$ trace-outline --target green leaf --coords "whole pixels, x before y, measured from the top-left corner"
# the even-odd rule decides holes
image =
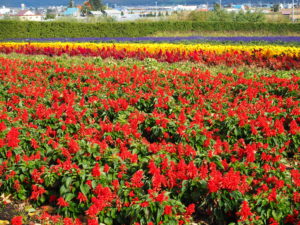
[[[87,195],[90,189],[88,185],[86,184],[81,184],[80,187],[80,191],[85,195]]]
[[[17,195],[19,199],[24,200],[26,200],[26,195],[22,193],[18,193]]]
[[[65,184],[68,188],[72,182],[72,178],[70,177],[69,176],[66,180]]]
[[[113,224],[113,220],[110,218],[105,218],[104,221],[105,224],[108,225],[112,225]]]
[[[69,202],[71,200],[75,197],[75,195],[71,193],[69,193],[65,195],[65,201]]]
[[[60,193],[61,195],[66,193],[70,191],[68,190],[70,189],[66,188],[63,184],[60,188]]]

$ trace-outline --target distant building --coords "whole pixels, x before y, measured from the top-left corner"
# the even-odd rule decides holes
[[[224,9],[229,12],[234,12],[245,11],[246,9],[244,5],[231,5],[231,7],[227,8]]]
[[[80,16],[80,12],[79,8],[67,8],[67,9],[63,14],[63,16],[69,16],[78,17]]]
[[[288,4],[284,4],[284,8],[291,9],[293,8],[293,4],[289,3]]]
[[[121,16],[122,17],[117,20],[119,21],[133,21],[139,19],[140,19],[140,15],[138,14],[125,14]]]
[[[6,8],[4,5],[1,9],[0,7],[0,14],[2,15],[9,14],[11,12],[10,8]]]
[[[175,12],[176,11],[192,11],[197,10],[197,6],[193,5],[178,5],[173,8]]]
[[[104,10],[106,15],[111,17],[117,19],[121,18],[121,11],[113,9],[109,10]]]
[[[43,16],[40,14],[33,13],[32,11],[28,10],[21,10],[15,15],[16,17],[17,18],[22,21],[41,21],[43,20]]]
[[[282,15],[291,15],[292,13],[292,9],[282,9],[281,11]],[[300,9],[299,8],[295,8],[294,10],[294,14],[300,14]]]
[[[265,14],[268,14],[272,12],[270,9],[262,9],[264,10],[259,11]]]
[[[104,15],[102,11],[90,11],[91,15],[97,17],[99,17]]]
[[[197,7],[197,11],[210,11],[208,9],[208,5],[206,4],[201,4],[203,5],[198,5]]]
[[[207,8],[197,8],[197,10],[195,11],[202,12],[206,12],[210,10]]]
[[[285,7],[284,6],[281,2],[279,5],[279,10],[281,10]]]

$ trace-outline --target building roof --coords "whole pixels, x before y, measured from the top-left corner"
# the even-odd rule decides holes
[[[20,10],[17,15],[18,16],[26,16],[30,15],[30,16],[35,14],[29,10]]]
[[[43,16],[40,14],[36,14],[29,10],[21,10],[15,15],[18,16]]]

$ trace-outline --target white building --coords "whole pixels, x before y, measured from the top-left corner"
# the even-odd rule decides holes
[[[173,10],[176,11],[193,11],[197,9],[197,6],[193,5],[178,5],[174,7]]]
[[[43,20],[43,16],[39,14],[36,14],[29,10],[20,10],[16,15],[17,18],[23,21],[41,21]]]
[[[105,14],[110,17],[117,19],[120,19],[121,17],[121,11],[113,9],[109,10],[105,10]]]
[[[202,4],[197,6],[197,10],[208,10],[209,6],[208,8],[208,4]]]
[[[5,15],[10,13],[11,12],[10,8],[6,8],[4,5],[1,9],[0,7],[0,14]]]
[[[90,12],[93,16],[98,17],[103,16],[103,12],[101,11],[90,11]]]
[[[233,5],[229,8],[225,8],[226,11],[231,12],[237,12],[241,11],[245,12],[246,10],[246,9],[245,5]]]
[[[138,14],[132,14],[124,13],[124,15],[119,18],[118,21],[133,21],[139,19],[140,19],[140,15]]]

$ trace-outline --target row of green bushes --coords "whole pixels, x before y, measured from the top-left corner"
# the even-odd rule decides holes
[[[250,23],[216,22],[201,22],[191,21],[173,22],[169,21],[155,22],[134,22],[112,23],[89,23],[55,22],[31,22],[9,21],[2,20],[4,21],[0,21],[0,39],[17,38],[44,38],[67,37],[135,37],[146,36],[154,34],[157,32],[172,31],[179,31],[183,32],[188,31],[228,31],[267,32],[278,34],[285,34],[289,32],[300,32],[300,24],[282,23],[278,24],[272,23]]]

